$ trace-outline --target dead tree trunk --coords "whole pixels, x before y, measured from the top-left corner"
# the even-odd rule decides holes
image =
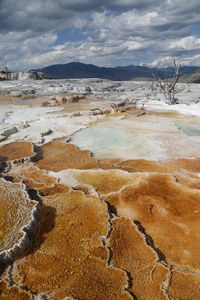
[[[180,75],[181,65],[177,66],[175,59],[174,61],[174,66],[175,70],[174,75],[172,79],[168,79],[162,80],[161,79],[157,74],[152,74],[155,80],[153,81],[151,86],[151,90],[153,93],[158,92],[162,93],[165,97],[167,100],[169,104],[176,104],[177,102],[177,98],[176,100],[175,95],[177,92],[176,86],[178,82]]]
[[[11,75],[12,71],[11,68],[8,67],[10,66],[6,65],[8,64],[3,62],[2,65],[3,70],[2,73],[6,75],[7,80],[10,80],[11,79]]]

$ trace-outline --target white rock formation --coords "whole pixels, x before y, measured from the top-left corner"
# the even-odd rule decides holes
[[[6,263],[16,259],[17,258],[22,255],[25,250],[29,247],[30,243],[29,234],[34,235],[36,230],[41,208],[39,202],[35,201],[31,201],[25,188],[23,184],[12,183],[4,180],[5,179],[0,179],[0,204],[2,212],[0,214],[0,226],[1,230],[0,241],[0,263]]]
[[[27,71],[29,72],[15,72],[11,73],[11,80],[18,80],[22,81],[31,80],[37,80],[46,79],[48,78],[47,75],[41,72],[31,71]]]

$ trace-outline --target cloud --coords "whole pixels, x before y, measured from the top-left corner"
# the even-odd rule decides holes
[[[186,64],[193,62],[200,65],[198,56],[200,51],[200,37],[197,30],[193,32],[193,28],[200,28],[200,5],[199,0],[191,0],[189,5],[187,0],[112,0],[108,1],[102,0],[31,0],[0,0],[0,56],[2,61],[7,61],[16,69],[22,68],[24,69],[44,66],[49,64],[64,63],[71,61],[78,61],[103,65],[138,64],[142,63],[166,65],[172,63],[174,56]],[[73,40],[68,33],[69,30],[78,36]],[[77,31],[82,35],[80,39]]]
[[[109,0],[111,1],[103,0],[56,0],[58,1],[50,0],[20,0],[16,1],[12,0],[1,0],[0,5],[1,5],[0,16],[0,31],[21,31],[29,29],[40,32],[61,27],[74,21],[74,20],[78,14],[90,13],[96,11],[110,10],[117,13],[131,9],[145,9],[152,6],[157,1],[132,0],[134,1],[124,0]]]
[[[148,64],[148,66],[153,67],[166,67],[173,64],[174,59],[176,59],[176,58],[171,56],[167,56],[165,57],[159,58]]]
[[[46,33],[40,36],[34,36],[28,31],[23,33],[19,32],[11,32],[6,35],[0,34],[0,41],[1,39],[0,48],[0,53],[4,53],[2,61],[7,62],[14,68],[26,67],[26,65],[31,65],[26,63],[29,59],[31,61],[34,56],[39,56],[45,52],[49,53],[49,47],[54,43],[57,38],[56,34],[50,33]]]
[[[181,59],[179,63],[183,65],[199,66],[200,66],[200,54],[197,54],[197,55],[190,57],[186,57],[182,59]]]
[[[184,50],[200,50],[200,38],[196,38],[195,36],[188,36],[181,39],[175,41],[171,43],[170,47],[171,49]]]
[[[148,64],[148,66],[153,67],[165,67],[172,66],[173,64],[174,59],[175,59],[177,64],[184,66],[200,66],[200,54],[198,54],[193,56],[181,58],[180,57],[168,56],[157,59],[152,62]]]

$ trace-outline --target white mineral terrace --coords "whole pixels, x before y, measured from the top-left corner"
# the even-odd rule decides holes
[[[178,88],[179,93],[175,96],[179,99],[180,104],[172,105],[167,105],[161,95],[152,95],[149,91],[149,83],[141,82],[113,82],[106,80],[84,80],[38,81],[34,81],[26,83],[22,82],[4,82],[0,83],[2,89],[10,95],[6,105],[6,100],[0,101],[0,125],[1,145],[14,141],[29,141],[37,144],[46,143],[54,139],[68,136],[72,136],[72,143],[76,144],[80,149],[89,149],[96,155],[100,157],[117,158],[159,160],[167,159],[171,157],[177,158],[198,156],[200,145],[199,135],[200,133],[200,118],[199,85],[180,84]],[[143,107],[147,112],[147,114],[139,117],[121,115],[123,116],[95,115],[91,115],[91,109],[110,107],[111,102],[112,104],[122,99],[136,103],[136,107]],[[64,89],[70,93],[75,91],[84,92],[89,86],[94,96],[99,96],[107,98],[107,100],[99,98],[90,99],[89,101],[84,99],[74,103],[62,103],[58,106],[48,107],[42,107],[43,103],[52,97],[48,96],[42,98],[40,94],[60,92]],[[34,89],[40,97],[33,98],[27,100],[20,97],[11,97],[14,88],[22,92],[26,89]],[[72,115],[76,112],[81,115]],[[52,89],[52,84],[55,89]]]
[[[27,193],[23,184],[13,183],[0,179],[0,217],[1,221],[0,240],[0,263],[5,263],[13,260],[19,257],[29,247],[30,241],[27,234],[35,232],[37,226],[37,222],[40,210],[40,206],[39,202],[35,201],[31,201]]]

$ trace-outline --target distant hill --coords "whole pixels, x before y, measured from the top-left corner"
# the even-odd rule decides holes
[[[185,75],[180,78],[180,82],[187,83],[200,83],[200,67],[196,72],[188,74],[189,75]]]
[[[33,71],[43,72],[50,78],[56,79],[85,78],[99,78],[112,80],[116,81],[135,80],[152,80],[153,78],[152,73],[157,73],[162,79],[172,77],[174,70],[172,67],[166,68],[150,68],[146,66],[134,66],[134,65],[119,67],[121,66],[115,67],[100,67],[90,64],[85,64],[77,62],[73,62],[65,64],[60,64],[48,66],[41,69],[34,69]],[[199,67],[195,67],[183,67],[181,71],[183,75],[189,74],[196,71]]]

